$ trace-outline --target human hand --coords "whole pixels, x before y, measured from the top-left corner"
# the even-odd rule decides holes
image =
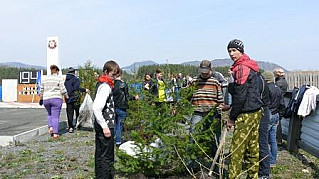
[[[135,100],[139,100],[139,95],[136,95],[135,98]]]
[[[88,89],[86,89],[86,93],[90,94],[90,90]]]
[[[234,127],[232,126],[236,126],[235,125],[234,121],[230,120],[228,120],[226,126],[228,131],[232,129]]]
[[[109,128],[104,128],[103,131],[104,136],[107,137],[111,137],[111,132]]]
[[[230,105],[222,104],[221,103],[220,107],[222,111],[227,111],[231,108]]]

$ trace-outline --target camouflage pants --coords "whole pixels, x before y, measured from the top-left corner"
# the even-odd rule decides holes
[[[259,160],[259,134],[258,130],[260,121],[262,114],[261,110],[253,113],[244,113],[239,115],[235,123],[235,128],[232,140],[230,152],[231,152],[231,159],[229,167],[229,178],[232,179],[238,177],[241,172],[243,160],[245,160],[247,173],[248,173],[247,178],[258,178]]]

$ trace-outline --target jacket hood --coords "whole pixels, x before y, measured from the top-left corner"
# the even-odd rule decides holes
[[[233,65],[232,66],[233,69],[235,66],[242,65],[246,66],[250,68],[254,71],[257,72],[259,71],[259,67],[257,63],[255,63],[257,62],[251,59],[250,58],[248,55],[244,54],[243,55],[239,60],[235,61]]]

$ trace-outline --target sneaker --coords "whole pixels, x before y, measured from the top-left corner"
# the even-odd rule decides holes
[[[259,176],[258,179],[269,179],[269,176],[265,176],[267,175],[263,176]]]
[[[69,128],[69,131],[67,132],[72,133],[74,132],[74,129],[73,128]]]
[[[276,167],[276,164],[270,164],[270,168],[272,168]]]

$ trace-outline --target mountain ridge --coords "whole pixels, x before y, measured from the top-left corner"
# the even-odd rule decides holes
[[[9,67],[24,68],[33,68],[38,70],[45,69],[47,68],[45,67],[36,65],[32,65],[19,62],[2,62],[4,63],[0,63],[0,67]]]
[[[138,70],[139,67],[143,66],[156,65],[160,65],[160,64],[151,60],[141,60],[143,61],[135,62],[129,66],[125,66],[121,68],[128,73],[133,73],[134,70]],[[2,62],[4,63],[0,63],[0,66],[5,67],[27,68],[42,69],[46,69],[46,67],[36,65],[32,65],[19,62]],[[288,70],[287,70],[281,66],[274,63],[262,61],[257,61],[258,64],[261,69],[273,71],[272,70],[279,67],[284,69],[284,71],[288,72]],[[217,59],[211,60],[213,68],[214,67],[216,67],[229,66],[233,64],[232,60],[228,58],[223,58],[225,59]],[[188,65],[199,66],[199,65],[201,61],[194,60],[192,61],[185,62],[179,63],[182,65]]]
[[[134,62],[133,64],[128,66],[122,67],[123,70],[129,73],[131,73],[135,70],[139,70],[137,69],[142,66],[155,65],[161,65],[151,60],[147,60],[147,61]],[[261,61],[257,61],[259,68],[266,70],[272,71],[276,68],[282,68],[284,71],[289,72],[285,68],[277,64],[269,62]],[[225,59],[217,59],[211,60],[212,66],[215,67],[231,66],[233,63],[233,61],[232,60],[228,58],[223,58]],[[195,61],[182,62],[181,65],[188,65],[199,66],[199,65],[201,61],[193,60]]]

